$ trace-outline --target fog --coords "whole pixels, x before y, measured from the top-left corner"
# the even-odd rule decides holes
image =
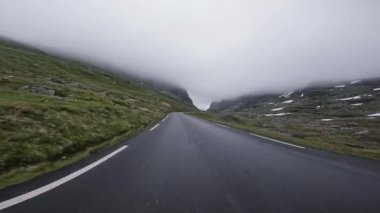
[[[47,51],[62,53],[71,57],[89,60],[114,67],[124,72],[155,79],[167,81],[181,86],[187,90],[197,106],[205,109],[211,101],[234,97],[244,94],[278,91],[283,91],[305,86],[313,82],[348,80],[380,76],[380,0],[317,0],[313,1],[293,0],[133,0],[0,0],[0,35],[30,44]]]

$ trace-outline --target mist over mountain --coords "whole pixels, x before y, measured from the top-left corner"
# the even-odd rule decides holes
[[[197,106],[206,109],[212,101],[231,98],[245,94],[275,93],[304,87],[315,81],[333,81],[370,78],[379,76],[380,70],[380,29],[378,20],[380,20],[380,2],[373,0],[354,1],[356,0],[318,1],[288,0],[283,1],[203,0],[186,1],[170,0],[157,1],[135,0],[124,1],[116,0],[103,1],[45,0],[24,1],[20,0],[2,0],[0,4],[0,34],[50,53],[59,54],[97,65],[109,66],[120,72],[178,85],[187,90]]]
[[[117,76],[122,78],[131,82],[147,88],[152,89],[163,94],[172,98],[180,101],[186,104],[191,107],[195,107],[193,103],[193,101],[190,97],[186,89],[182,88],[182,87],[169,82],[167,82],[160,80],[155,80],[125,73],[114,71],[113,73]],[[108,70],[113,70],[110,68],[108,68]]]

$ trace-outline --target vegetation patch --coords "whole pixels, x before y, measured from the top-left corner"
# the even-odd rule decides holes
[[[129,136],[146,127],[173,111],[188,111],[192,109],[178,101],[106,73],[100,70],[71,61],[58,59],[40,52],[0,42],[0,187],[7,186],[39,175],[78,160],[94,150],[125,140]]]
[[[348,122],[336,123],[336,128],[330,129],[330,125],[323,128],[320,126],[314,126],[301,121],[295,122],[292,120],[287,119],[281,120],[266,119],[262,119],[253,117],[248,118],[237,115],[234,112],[233,116],[240,118],[236,121],[230,119],[226,119],[225,113],[197,112],[190,112],[188,114],[207,120],[229,126],[233,128],[253,133],[275,139],[308,147],[312,147],[342,154],[379,160],[380,158],[380,149],[377,143],[371,143],[370,140],[377,140],[378,135],[366,136],[361,135],[353,136],[353,134],[348,134],[343,131],[341,133],[341,125],[351,126],[355,124],[349,124]],[[378,128],[378,123],[370,118],[367,127]],[[366,140],[362,138],[374,137]],[[363,130],[362,134],[367,135]]]

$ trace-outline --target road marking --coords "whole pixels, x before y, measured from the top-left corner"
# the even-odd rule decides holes
[[[293,144],[288,143],[274,139],[263,136],[257,135],[252,133],[248,133],[251,135],[265,139],[275,142],[290,146],[301,149],[305,149],[305,147],[300,146]],[[231,128],[231,127],[218,123],[214,123],[216,124],[223,127],[230,128]]]
[[[251,135],[265,139],[275,142],[290,146],[301,149],[305,149],[305,147],[300,146],[288,143],[274,139],[258,135],[252,133],[248,133]]]
[[[226,128],[230,128],[231,127],[221,124],[217,123],[218,125]]]
[[[128,146],[125,145],[102,158],[87,166],[62,178],[42,187],[38,188],[34,190],[13,198],[2,202],[0,204],[0,210],[2,210],[12,206],[30,199],[49,191],[83,174],[97,166],[106,161],[128,147]]]
[[[155,128],[159,126],[159,123],[155,125],[155,126],[150,129],[150,131],[154,130]]]

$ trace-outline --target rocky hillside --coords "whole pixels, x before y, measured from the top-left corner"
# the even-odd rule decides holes
[[[7,179],[4,175],[14,174],[18,172],[27,171],[42,170],[40,164],[46,166],[47,162],[64,161],[95,147],[99,148],[111,141],[115,142],[122,140],[162,118],[169,112],[176,111],[192,111],[193,107],[157,92],[121,79],[101,70],[70,61],[57,58],[24,46],[6,41],[0,41],[0,184]]]
[[[327,108],[330,113],[326,114],[321,113],[321,115],[342,117],[341,116],[353,117],[358,116],[367,116],[378,113],[379,109],[380,93],[380,78],[370,79],[336,83],[329,85],[309,87],[287,92],[283,94],[270,94],[245,96],[230,100],[226,100],[218,102],[213,102],[210,106],[209,111],[218,112],[237,112],[253,110],[260,111],[269,117],[273,112],[290,113],[299,111],[310,110],[310,112],[322,112]]]
[[[287,92],[283,94],[278,94],[246,96],[231,100],[218,102],[211,105],[209,112],[217,112],[221,118],[226,118],[225,121],[232,121],[239,125],[282,135],[289,136],[291,140],[297,141],[304,144],[336,151],[374,158],[380,159],[380,78],[370,79],[336,83],[327,85],[310,87]]]

